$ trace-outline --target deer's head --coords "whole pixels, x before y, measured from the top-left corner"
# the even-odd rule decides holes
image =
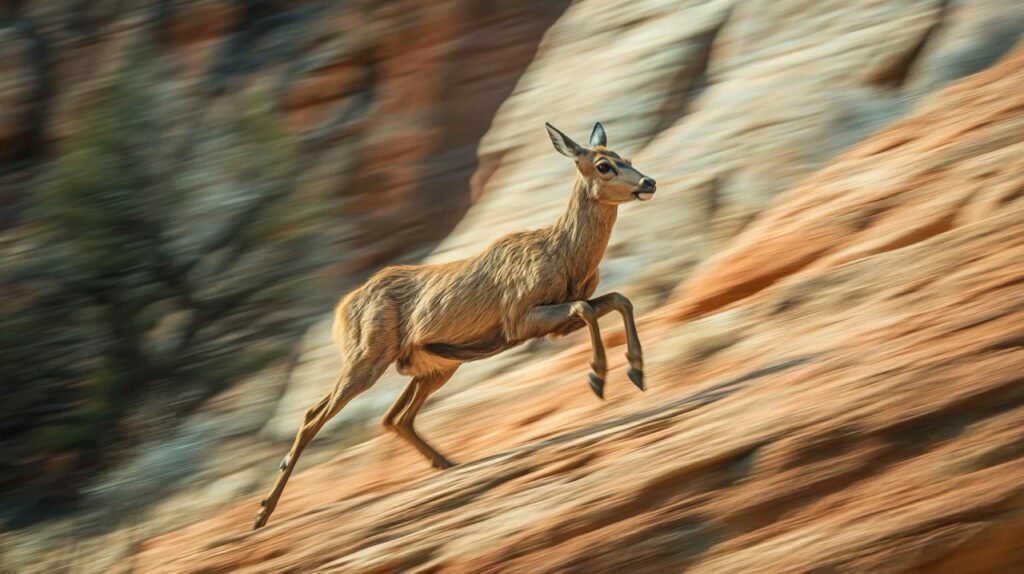
[[[634,168],[629,160],[622,157],[607,147],[607,136],[601,123],[595,123],[589,142],[589,148],[581,146],[553,126],[546,123],[547,130],[554,146],[558,152],[574,160],[579,173],[587,185],[589,199],[608,204],[619,204],[635,200],[646,201],[652,198],[656,190],[656,180],[646,176]]]

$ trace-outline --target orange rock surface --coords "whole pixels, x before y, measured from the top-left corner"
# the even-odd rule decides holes
[[[248,532],[257,497],[241,500],[218,516],[146,542],[124,566],[138,572],[673,572],[1008,572],[1024,563],[1024,167],[1024,46],[1002,62],[943,91],[917,113],[872,137],[774,201],[771,208],[679,287],[665,308],[649,311],[641,322],[650,389],[640,394],[625,379],[621,332],[607,331],[612,368],[605,403],[593,398],[585,383],[587,347],[582,343],[551,359],[504,372],[475,388],[427,409],[419,419],[421,431],[462,466],[438,473],[391,436],[382,436],[293,478],[268,528]]]

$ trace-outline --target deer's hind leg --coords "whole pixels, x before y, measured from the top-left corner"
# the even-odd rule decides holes
[[[408,442],[428,460],[435,468],[445,469],[455,465],[442,455],[418,435],[414,427],[415,418],[429,396],[443,386],[455,371],[455,367],[439,372],[415,377],[408,384],[400,396],[386,414],[382,422],[384,426]]]
[[[301,454],[323,426],[349,402],[359,394],[372,386],[383,373],[390,361],[390,357],[386,355],[354,358],[352,366],[347,365],[343,368],[331,390],[307,411],[291,448],[280,464],[280,473],[269,495],[260,502],[261,508],[254,521],[253,528],[257,529],[265,525],[276,506]]]

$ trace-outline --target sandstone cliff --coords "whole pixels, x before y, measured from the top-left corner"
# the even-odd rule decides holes
[[[581,337],[533,344],[462,369],[417,420],[422,431],[462,466],[439,475],[375,424],[403,380],[392,372],[345,410],[309,448],[268,529],[249,534],[252,513],[303,413],[331,380],[336,360],[325,321],[306,332],[297,360],[238,382],[180,423],[165,441],[146,447],[96,481],[75,517],[0,535],[5,562],[25,571],[128,569],[171,572],[618,571],[1001,571],[1024,560],[1022,333],[1024,100],[1024,52],[1012,49],[1024,28],[1024,6],[1012,1],[824,2],[820,0],[526,3],[441,3],[223,2],[203,0],[137,13],[96,30],[43,2],[22,2],[13,42],[0,42],[2,69],[33,80],[0,92],[0,159],[18,168],[0,177],[0,203],[22,192],[35,160],[29,141],[58,142],[67,135],[95,67],[110,67],[139,18],[158,18],[180,74],[168,80],[206,102],[229,90],[274,87],[281,114],[311,160],[309,184],[336,196],[335,274],[343,283],[394,256],[421,255],[453,225],[429,261],[456,258],[512,229],[547,224],[563,206],[572,173],[545,138],[543,120],[581,138],[596,119],[605,122],[611,142],[660,182],[655,202],[624,207],[602,270],[602,290],[619,289],[636,300],[649,368],[649,391],[638,393],[613,361],[606,401],[598,402],[586,387],[587,346]],[[60,86],[41,109],[32,95],[48,86],[32,47],[42,33],[54,43]],[[622,334],[608,319],[605,330],[611,360],[622,361]]]
[[[501,3],[461,0],[438,2],[341,3],[304,0],[193,0],[182,2],[145,1],[126,3],[28,1],[9,2],[0,7],[0,144],[0,204],[20,213],[35,175],[67,136],[76,130],[98,87],[130,56],[140,40],[157,42],[164,65],[163,96],[182,100],[189,109],[225,115],[244,92],[269,91],[305,158],[306,185],[323,191],[335,216],[328,275],[339,285],[375,266],[441,239],[469,206],[468,180],[476,165],[475,149],[492,116],[532,58],[540,36],[565,7],[565,1]],[[188,120],[189,129],[203,131],[206,123]]]
[[[640,324],[650,367],[650,391],[641,395],[626,382],[620,358],[605,402],[599,404],[584,388],[585,345],[578,345],[548,360],[512,370],[426,410],[421,429],[466,465],[435,473],[389,437],[375,439],[295,478],[270,528],[244,533],[254,500],[241,500],[215,518],[147,542],[130,564],[142,572],[400,571],[733,572],[770,571],[1005,572],[1024,561],[1024,347],[1024,289],[1024,47],[1019,47],[1002,62],[943,91],[906,118],[855,147],[771,202],[769,209],[680,287],[664,308],[647,313]],[[621,351],[621,332],[607,337]]]

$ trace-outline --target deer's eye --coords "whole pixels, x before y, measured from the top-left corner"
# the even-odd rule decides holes
[[[601,163],[597,164],[596,168],[601,174],[605,174],[609,173],[610,170],[611,172],[611,167],[606,163]]]

